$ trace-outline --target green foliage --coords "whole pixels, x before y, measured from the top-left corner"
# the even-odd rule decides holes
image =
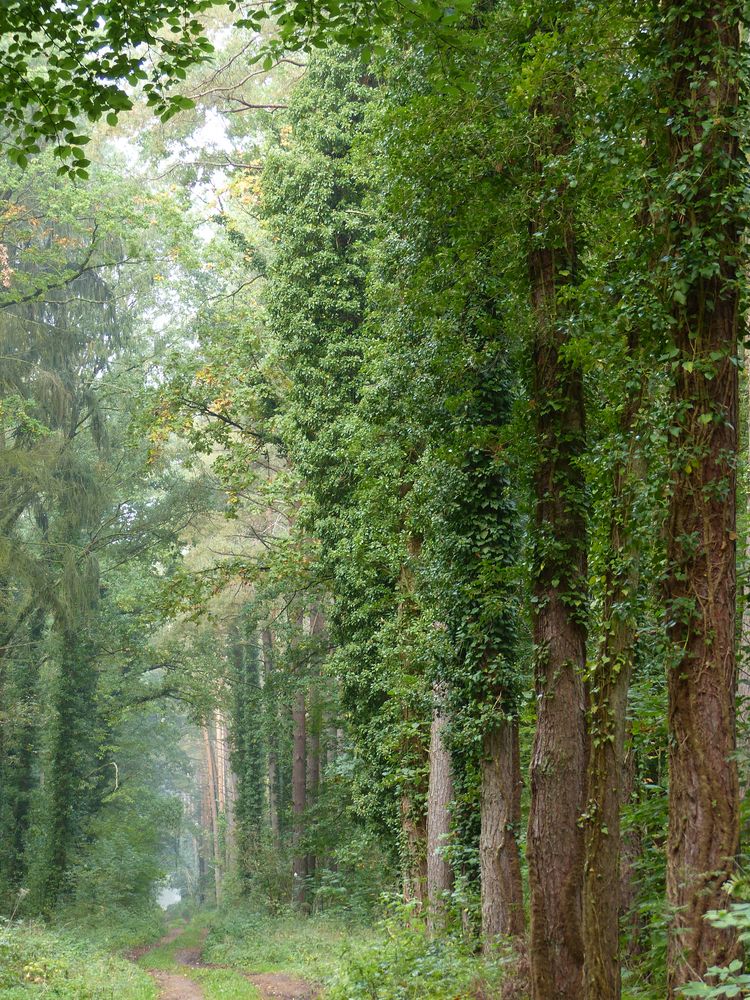
[[[332,977],[324,995],[331,1000],[368,1000],[374,996],[384,1000],[443,1000],[448,996],[463,1000],[484,995],[499,995],[504,973],[509,969],[508,956],[499,956],[493,960],[479,958],[470,944],[456,931],[432,940],[418,920],[404,923],[402,916],[379,924],[375,937],[363,943],[357,942],[343,954],[341,967]]]
[[[46,141],[55,143],[54,153],[62,162],[60,173],[86,179],[91,162],[81,149],[90,141],[76,123],[81,116],[95,122],[106,115],[108,123],[116,125],[119,115],[135,106],[129,88],[141,86],[148,104],[165,120],[183,108],[193,106],[189,98],[168,91],[171,82],[185,78],[187,68],[214,51],[206,36],[199,16],[211,6],[210,0],[171,0],[130,4],[126,9],[111,0],[72,4],[63,8],[50,5],[40,7],[22,0],[4,3],[0,15],[0,34],[3,40],[0,50],[0,101],[11,160],[23,168]]]
[[[744,963],[738,958],[725,967],[710,967],[707,971],[704,981],[691,983],[681,989],[681,995],[685,997],[702,997],[714,1000],[725,997],[738,997],[750,995],[750,973],[743,973]],[[733,904],[727,909],[709,911],[705,917],[714,927],[736,931],[740,943],[746,946],[750,940],[750,903],[738,902]]]
[[[51,931],[35,924],[0,925],[0,991],[6,1000],[30,1000],[37,997],[47,997],[61,1000],[155,1000],[157,990],[153,980],[131,963],[95,948],[79,935]]]

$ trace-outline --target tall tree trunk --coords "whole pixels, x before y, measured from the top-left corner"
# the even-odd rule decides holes
[[[621,924],[626,916],[627,955],[632,958],[640,952],[641,918],[636,905],[638,897],[638,879],[637,864],[643,853],[643,845],[641,831],[636,828],[629,831],[622,837],[620,875],[620,912]],[[631,733],[626,739],[628,744],[623,767],[622,794],[621,802],[623,808],[632,802],[636,783],[636,758]]]
[[[273,843],[277,849],[280,845],[280,830],[278,796],[278,787],[279,781],[277,755],[275,749],[270,749],[267,760],[268,768],[269,806],[269,821]]]
[[[500,938],[519,937],[524,933],[525,926],[521,862],[517,836],[520,819],[520,799],[521,783],[518,721],[504,719],[484,735],[481,769],[481,824],[479,856],[480,862],[483,948],[490,954]]]
[[[73,845],[80,835],[83,824],[92,812],[92,788],[86,776],[95,769],[97,748],[92,734],[96,731],[95,700],[97,678],[90,641],[86,638],[86,625],[81,620],[74,625],[61,624],[59,672],[54,691],[55,719],[46,786],[47,803],[45,847],[33,861],[32,881],[36,883],[33,894],[40,909],[50,912],[61,900],[70,886],[67,877]]]
[[[667,855],[667,895],[673,914],[668,953],[669,996],[676,997],[682,984],[704,975],[708,967],[727,964],[738,952],[734,934],[711,926],[704,918],[707,911],[725,905],[721,887],[734,871],[739,844],[739,794],[735,750],[736,459],[738,448],[738,373],[737,360],[740,289],[744,281],[742,241],[745,209],[738,192],[747,186],[747,164],[739,143],[741,74],[744,60],[740,32],[744,10],[738,0],[706,0],[691,4],[670,0],[663,7],[665,34],[663,49],[666,93],[658,99],[667,106],[670,162],[667,250],[674,335],[673,406],[678,435],[673,447],[668,541],[667,616],[673,655],[668,671],[670,792]]]
[[[293,901],[304,911],[307,902],[306,881],[307,874],[306,857],[301,848],[304,832],[304,816],[306,805],[306,723],[305,694],[303,690],[299,690],[294,694],[293,709],[293,750],[292,783],[293,839]]]
[[[585,862],[583,896],[584,982],[586,1000],[621,1000],[621,983],[619,942],[620,897],[613,887],[619,884],[621,860],[620,815],[625,757],[626,708],[634,657],[636,626],[636,601],[640,575],[639,547],[633,522],[636,488],[646,473],[639,437],[634,431],[641,395],[635,393],[622,412],[617,447],[624,450],[613,471],[608,550],[602,616],[602,635],[590,680],[588,783],[585,819]]]
[[[273,676],[275,668],[273,645],[273,635],[270,628],[266,627],[262,631],[261,636],[266,690],[272,692],[271,698],[267,696],[267,702],[269,710],[272,714],[272,730],[269,734],[269,746],[267,758],[269,821],[274,847],[278,849],[280,845],[279,775],[278,770],[277,740],[278,724],[278,709],[277,698]]]
[[[421,809],[415,806],[409,792],[403,791],[400,802],[400,810],[402,841],[402,879],[403,895],[405,903],[415,903],[421,911],[427,899],[427,833],[426,820]]]
[[[216,771],[213,747],[209,727],[207,723],[202,726],[203,742],[206,765],[207,795],[207,803],[209,811],[210,827],[213,858],[215,897],[217,905],[221,902],[222,886],[222,874],[217,799]]]
[[[535,327],[533,346],[533,397],[536,449],[534,555],[532,620],[535,666],[537,721],[531,764],[531,801],[528,832],[528,848],[531,906],[530,958],[533,1000],[580,1000],[583,983],[582,896],[584,841],[580,820],[585,802],[586,737],[583,674],[586,658],[586,520],[584,512],[584,482],[580,461],[585,445],[583,378],[578,363],[569,356],[569,301],[577,270],[577,254],[571,196],[562,180],[556,194],[554,215],[548,208],[547,161],[564,160],[571,148],[572,93],[557,93],[545,98],[536,111],[550,121],[536,165],[539,191],[531,213],[529,266]]]
[[[306,783],[307,808],[315,804],[318,794],[320,779],[320,709],[317,693],[313,690],[310,695],[310,706],[307,736]],[[306,859],[306,868],[308,877],[313,876],[317,866],[317,859],[315,854],[309,853]]]
[[[215,712],[216,751],[217,764],[218,804],[219,814],[224,817],[224,853],[223,862],[225,869],[233,859],[234,849],[234,810],[232,774],[231,765],[229,761],[229,746],[228,733],[223,711],[217,708]]]
[[[742,750],[743,772],[740,776],[742,798],[747,794],[750,781],[748,770],[750,766],[750,579],[745,588],[741,629],[740,654],[738,660],[738,680],[739,736]],[[747,437],[746,444],[746,462],[750,463],[750,352],[745,348],[744,357],[744,374],[746,395],[747,415],[745,429]],[[745,543],[745,564],[750,566],[750,531],[747,531]],[[745,502],[747,520],[750,524],[750,491]]]
[[[429,775],[427,816],[427,867],[428,925],[433,934],[445,921],[445,896],[453,888],[453,872],[444,852],[448,845],[451,827],[450,807],[453,800],[453,775],[451,753],[445,742],[445,732],[447,721],[445,702],[446,696],[444,685],[436,684],[433,689],[434,704],[429,755],[430,766]]]
[[[427,900],[427,868],[428,862],[427,821],[422,804],[427,792],[421,780],[422,769],[420,765],[429,751],[418,734],[404,739],[402,753],[404,759],[414,764],[412,771],[420,777],[403,786],[400,803],[402,872],[403,897],[406,903],[414,902],[421,911]],[[411,650],[407,637],[414,621],[421,614],[415,593],[416,587],[415,568],[420,557],[422,548],[422,538],[413,532],[406,535],[406,558],[402,564],[399,581],[400,600],[398,612],[403,640],[401,654],[404,674],[409,675],[414,669]],[[411,707],[405,704],[403,721],[408,725],[413,721]],[[406,497],[413,485],[409,480],[401,484],[401,496]]]

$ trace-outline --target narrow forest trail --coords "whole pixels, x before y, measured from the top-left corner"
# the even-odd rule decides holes
[[[159,1000],[209,1000],[214,993],[213,987],[222,986],[221,996],[229,995],[224,990],[231,985],[237,1000],[317,1000],[318,992],[311,984],[282,972],[255,973],[203,961],[203,946],[209,929],[195,925],[186,924],[174,927],[156,944],[149,948],[139,949],[128,957],[136,961],[152,976],[159,986]],[[222,983],[214,981],[217,976]],[[185,970],[186,974],[175,969]]]

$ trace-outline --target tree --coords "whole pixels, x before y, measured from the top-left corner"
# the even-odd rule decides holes
[[[746,182],[747,163],[738,138],[745,77],[741,38],[746,9],[738,3],[696,3],[667,3],[658,20],[667,113],[663,191],[666,303],[671,316],[672,399],[675,440],[672,455],[668,530],[667,625],[673,653],[668,668],[670,734],[670,789],[667,892],[674,914],[670,937],[669,988],[672,997],[687,980],[729,960],[737,950],[732,934],[705,921],[706,910],[721,907],[722,886],[734,870],[739,844],[739,792],[735,757],[736,635],[736,466],[738,446],[738,349],[746,210],[741,192]]]
[[[200,15],[212,6],[210,0],[143,0],[125,7],[111,0],[98,0],[92,3],[77,2],[63,7],[47,6],[42,8],[25,0],[12,0],[0,10],[0,34],[4,40],[0,54],[0,104],[10,159],[22,166],[48,142],[53,142],[63,172],[85,179],[90,162],[81,149],[88,141],[76,122],[83,116],[94,123],[106,115],[109,123],[115,125],[120,113],[134,107],[128,87],[141,86],[148,104],[165,120],[193,102],[167,90],[174,81],[185,78],[187,68],[207,57],[214,49],[205,37]]]

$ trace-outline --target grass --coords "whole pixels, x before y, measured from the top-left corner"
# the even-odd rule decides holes
[[[158,946],[141,957],[137,962],[144,968],[179,974],[199,984],[203,991],[207,1000],[260,1000],[260,994],[240,973],[231,969],[218,969],[187,967],[177,963],[177,953],[188,949],[201,947],[203,941],[206,925],[211,916],[204,913],[199,915],[186,925],[184,931],[172,942]]]
[[[36,924],[0,925],[0,994],[4,1000],[32,1000],[43,997],[47,1000],[155,1000],[157,991],[154,982],[144,971],[125,959],[102,951],[90,942],[68,931],[53,931]]]
[[[459,931],[431,942],[422,925],[415,921],[412,926],[397,918],[364,924],[326,916],[316,916],[306,919],[291,915],[270,917],[240,906],[233,906],[230,911],[213,914],[204,952],[206,960],[234,966],[253,972],[285,972],[324,986],[323,1000],[447,1000],[478,1000],[499,995],[500,985],[508,964],[500,955],[497,961],[488,961],[477,955]]]
[[[227,911],[219,911],[212,916],[204,953],[206,961],[233,966],[249,972],[262,973],[283,972],[311,982],[325,982],[337,971],[351,938],[364,939],[369,933],[361,926],[328,916],[316,916],[306,919],[294,915],[268,916],[240,906]]]

